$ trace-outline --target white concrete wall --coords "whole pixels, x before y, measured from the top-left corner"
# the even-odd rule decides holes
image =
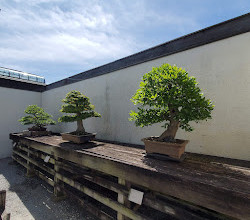
[[[138,87],[140,81],[143,74],[151,70],[152,66],[158,66],[164,63],[175,64],[180,67],[184,67],[192,75],[196,77],[207,98],[212,99],[215,105],[215,109],[212,114],[213,119],[199,124],[195,124],[195,130],[191,133],[186,133],[180,130],[177,135],[178,138],[189,139],[190,141],[187,147],[187,151],[192,152],[246,160],[250,160],[250,48],[250,33],[246,33],[175,54],[110,73],[105,75],[78,82],[58,88],[47,91],[42,94],[42,105],[46,110],[57,118],[62,114],[59,111],[61,104],[61,100],[71,90],[78,90],[90,97],[92,102],[96,107],[97,112],[102,113],[102,119],[96,118],[87,119],[84,123],[88,132],[98,132],[97,137],[105,139],[125,142],[129,143],[142,144],[141,138],[153,135],[160,135],[163,129],[159,124],[145,128],[136,128],[133,122],[128,121],[130,110],[135,108],[131,102],[130,99]],[[73,131],[76,127],[76,123],[69,124],[59,124],[52,129],[60,132]]]
[[[32,104],[36,104],[41,106],[41,93],[37,92],[26,91],[17,89],[6,88],[0,87],[0,158],[4,158],[10,156],[12,151],[12,143],[9,139],[9,133],[23,131],[21,130],[27,129],[27,126],[22,126],[18,120],[24,115],[24,111],[27,106]]]

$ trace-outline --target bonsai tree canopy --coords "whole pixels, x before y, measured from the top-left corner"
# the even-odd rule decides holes
[[[175,139],[176,133],[179,127],[187,131],[192,131],[193,129],[190,124],[191,120],[197,123],[201,120],[206,120],[211,118],[211,111],[213,110],[214,106],[210,100],[205,98],[202,93],[195,78],[188,75],[188,72],[183,69],[176,66],[172,66],[169,64],[164,64],[161,66],[152,68],[152,70],[144,75],[140,84],[140,87],[134,95],[131,100],[135,105],[139,105],[137,112],[131,111],[130,116],[132,117],[129,119],[135,121],[136,126],[140,126],[142,127],[151,125],[157,123],[164,122],[163,127],[168,128],[159,136],[158,141],[172,141]]]
[[[21,118],[19,121],[21,124],[26,125],[33,124],[34,126],[33,125],[34,130],[42,130],[45,126],[49,125],[53,125],[57,123],[55,121],[51,119],[52,116],[45,112],[43,108],[39,107],[36,105],[30,105],[26,108],[25,113],[28,114],[28,115]]]
[[[65,115],[59,118],[59,122],[72,122],[77,121],[77,128],[76,132],[78,135],[86,133],[85,129],[83,125],[83,120],[92,117],[100,117],[102,116],[98,113],[94,111],[95,106],[91,104],[88,97],[84,95],[78,91],[73,90],[67,94],[65,99],[61,101],[65,103],[62,107],[60,111],[64,113],[69,113],[72,115]]]

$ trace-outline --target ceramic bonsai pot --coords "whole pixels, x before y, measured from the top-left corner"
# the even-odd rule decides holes
[[[87,133],[84,135],[75,135],[71,133],[75,133],[73,132],[69,133],[61,133],[62,139],[65,140],[66,140],[79,144],[85,143],[95,139],[96,133]]]
[[[29,130],[24,130],[23,132],[24,136],[45,136],[50,134],[51,133],[49,130],[48,132],[46,128],[40,128],[38,129],[34,127],[30,128],[27,129]]]
[[[156,138],[158,137],[148,137],[141,140],[143,141],[145,145],[145,149],[148,154],[153,154],[153,153],[165,155],[176,159],[180,159],[183,154],[184,154],[186,145],[188,144],[189,140],[176,139],[176,142],[165,142],[157,141]]]

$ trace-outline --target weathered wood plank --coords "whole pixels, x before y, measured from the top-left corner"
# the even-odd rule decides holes
[[[234,166],[222,166],[217,164],[193,162],[188,160],[183,163],[163,162],[144,157],[144,151],[140,149],[133,150],[133,149],[115,145],[98,142],[93,142],[86,145],[78,145],[65,142],[58,136],[54,137],[26,138],[25,143],[34,148],[43,151],[45,146],[45,151],[49,150],[56,156],[80,165],[117,177],[165,195],[170,195],[175,197],[233,217],[245,219],[250,218],[250,209],[247,208],[250,206],[250,169],[243,167],[239,169]],[[129,153],[131,151],[134,153]]]
[[[57,178],[71,186],[79,190],[89,196],[93,198],[107,206],[120,213],[132,219],[133,220],[149,220],[148,218],[136,213],[122,205],[117,202],[114,201],[109,198],[105,197],[98,193],[84,186],[79,183],[68,178],[58,173],[56,173]]]
[[[1,190],[0,193],[0,219],[1,217],[1,216],[5,209],[6,197],[6,190]]]
[[[49,185],[54,186],[54,181],[39,171],[35,169],[34,170],[35,175],[36,175],[43,180],[49,184]],[[12,155],[12,159],[19,163],[21,165],[25,167],[26,168],[28,167],[27,164],[22,161],[14,155]]]
[[[31,154],[32,155],[43,160],[45,159],[47,155],[45,155],[39,152],[35,152],[34,150],[31,150],[26,147],[20,145],[19,144],[16,148],[24,151]],[[50,157],[49,161],[48,162],[52,164],[55,164],[55,160],[54,159]]]
[[[27,146],[30,146],[30,147],[40,151],[49,155],[51,155],[53,151],[53,147],[45,144],[42,144],[34,142],[34,140],[31,146],[30,141],[31,143],[32,141],[33,140],[31,140],[24,138],[20,138],[20,143]]]
[[[165,202],[161,201],[151,198],[148,196],[144,196],[143,203],[145,205],[161,212],[168,214],[168,215],[178,219],[193,220],[208,220],[210,219],[203,216],[202,218],[201,216],[186,210],[185,207],[180,207],[177,205],[169,204]],[[219,220],[219,218],[215,218],[217,219]]]
[[[246,192],[241,192],[235,191],[227,187],[226,190],[223,184],[217,185],[213,183],[213,178],[205,181],[210,181],[210,184],[204,183],[197,178],[199,177],[186,179],[177,173],[172,175],[168,175],[156,172],[150,172],[150,170],[143,169],[113,160],[109,160],[105,158],[95,156],[90,153],[65,150],[62,148],[55,148],[55,154],[65,159],[90,168],[125,179],[130,182],[137,184],[157,192],[167,195],[171,195],[176,197],[211,209],[228,215],[240,218],[250,216],[250,211],[248,208],[250,203],[249,190],[247,187],[248,183],[242,183],[236,180],[227,179],[227,181],[231,181],[239,187],[244,186]]]
[[[76,195],[70,191],[64,188],[65,189],[61,189],[65,192],[65,194],[71,198],[72,198],[78,202],[78,204],[79,204],[86,210],[97,217],[101,220],[114,220],[114,218],[113,218],[106,213],[102,211],[93,205],[88,202],[87,202],[79,197],[79,196]]]
[[[147,206],[162,212],[179,219],[187,219],[194,220],[209,219],[212,215],[216,219],[225,219],[221,215],[210,212],[201,208],[195,207],[182,201],[168,197],[171,203],[167,203],[154,198],[148,194],[144,194],[143,204]],[[126,186],[124,179],[119,181],[120,184],[112,182],[108,180],[98,176],[98,174],[89,172],[86,175],[86,171],[83,172],[82,173],[78,166],[78,169],[74,169],[72,166],[71,169],[66,169],[73,174],[78,174],[82,178],[89,181],[99,185],[105,188],[115,192],[121,195],[122,197],[120,201],[118,196],[118,202],[125,205],[125,202],[128,202],[126,198],[128,197],[129,191]],[[117,219],[125,217],[120,214]],[[201,216],[201,212],[210,217],[204,217],[204,214]],[[61,169],[65,168],[62,163]],[[176,205],[173,204],[182,204],[182,206]],[[200,214],[197,214],[198,211]]]
[[[48,167],[43,164],[38,162],[23,154],[22,153],[15,150],[13,150],[13,154],[14,153],[23,158],[27,161],[28,161],[36,166],[49,173],[52,175],[56,174],[54,173],[56,172],[52,169]],[[28,163],[27,165],[28,169],[30,169],[30,165]],[[32,167],[32,173],[33,171],[34,167],[33,169]]]
[[[59,158],[59,157],[54,156],[55,160],[54,171],[54,185],[55,183],[54,191],[54,195],[59,198],[59,197],[63,198],[65,196],[63,191],[62,190],[63,187],[60,187],[62,183],[61,182],[59,178],[58,177],[59,174],[57,173],[60,171],[60,167],[58,166]]]
[[[205,175],[204,177],[208,176],[208,174],[217,174],[222,177],[227,176],[231,178],[235,178],[239,179],[241,176],[243,181],[250,181],[250,162],[248,162],[249,166],[248,169],[244,167],[244,171],[249,175],[247,175],[242,172],[238,172],[229,167],[223,166],[219,164],[203,162],[201,161],[195,161],[188,159],[182,163],[177,163],[161,161],[152,159],[146,158],[144,156],[145,151],[141,149],[134,149],[130,147],[102,143],[100,142],[94,142],[87,144],[83,145],[79,145],[63,141],[59,135],[55,137],[45,137],[33,138],[38,143],[43,143],[62,148],[81,152],[90,152],[98,156],[106,157],[112,159],[122,162],[137,166],[157,172],[167,173],[171,174],[177,172],[186,177],[187,176],[192,175],[196,176]],[[236,166],[233,167],[236,168]]]
[[[26,163],[22,161],[14,154],[12,155],[12,159],[27,169],[27,167],[28,167]]]
[[[1,190],[0,193],[0,219],[3,220],[10,220],[10,213],[6,213],[5,211],[6,199],[6,190]]]
[[[125,194],[120,192],[119,194],[118,192],[118,196],[117,201],[122,204],[125,205],[126,194],[125,196]],[[126,217],[121,213],[119,212],[117,212],[117,220],[125,220]],[[118,184],[123,185],[121,186],[125,186],[126,182],[124,179],[118,178]]]

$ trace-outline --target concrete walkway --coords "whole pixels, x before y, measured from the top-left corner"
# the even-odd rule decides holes
[[[74,202],[66,200],[59,202],[55,202],[52,200],[53,192],[53,188],[41,180],[35,177],[31,178],[27,178],[25,175],[25,169],[16,163],[12,162],[12,158],[0,159],[0,190],[7,190],[7,194],[6,209],[7,213],[11,213],[11,220],[51,220],[57,219],[64,220],[69,219],[76,220],[80,219],[85,220],[95,220],[97,219],[84,210],[84,209]]]

